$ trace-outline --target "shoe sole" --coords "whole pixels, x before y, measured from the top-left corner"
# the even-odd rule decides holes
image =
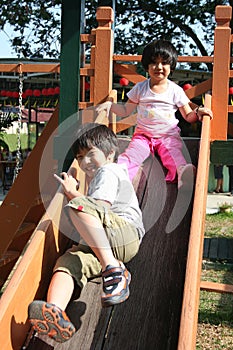
[[[126,288],[122,290],[122,291],[120,294],[111,296],[103,297],[101,299],[102,307],[108,307],[116,305],[121,303],[127,300],[128,299],[130,294],[129,289],[129,285],[131,281],[131,275],[129,271],[127,270],[126,269],[127,275],[128,276],[125,276],[127,282]]]
[[[43,335],[47,335],[51,338],[57,342],[61,343],[67,341],[72,337],[76,330],[74,326],[70,321],[66,314],[61,310],[54,305],[41,301],[33,301],[29,306],[28,315],[29,313],[29,320],[34,330],[36,330],[39,334]],[[64,325],[58,324],[62,322],[64,323]],[[62,319],[60,314],[62,314]]]

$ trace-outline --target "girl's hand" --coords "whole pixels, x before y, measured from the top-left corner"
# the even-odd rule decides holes
[[[213,115],[212,111],[208,108],[204,107],[197,107],[195,111],[197,115],[199,121],[202,121],[204,115],[207,115],[211,118],[209,119],[213,119]]]
[[[110,112],[112,104],[112,102],[111,101],[107,101],[101,104],[95,109],[98,115],[103,112],[105,112],[107,117],[109,117]]]
[[[66,173],[67,172],[62,172],[60,178],[58,175],[54,174],[54,176],[58,181],[63,186],[64,192],[69,199],[71,199],[75,197],[79,196],[82,194],[78,191],[79,185],[79,181],[76,180],[73,176]]]

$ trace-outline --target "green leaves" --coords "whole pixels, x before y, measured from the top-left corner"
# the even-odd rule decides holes
[[[230,3],[225,0],[220,1],[212,0],[190,0],[189,2],[182,0],[169,1],[161,0],[156,1],[152,0],[115,0],[116,5],[115,22],[115,44],[114,42],[115,53],[122,54],[136,54],[140,52],[142,47],[151,40],[158,38],[162,38],[172,41],[179,50],[180,55],[194,54],[195,55],[211,55],[213,48],[213,43],[215,23],[214,13],[216,5],[227,5]],[[3,29],[7,23],[13,26],[15,33],[15,38],[11,38],[12,45],[16,52],[25,53],[28,58],[37,56],[44,57],[59,58],[60,50],[60,38],[61,0],[52,0],[48,1],[40,0],[26,0],[22,1],[10,0],[2,0],[2,4],[0,10],[0,29]],[[101,6],[101,1],[93,0],[85,0],[85,9],[86,22],[85,31],[87,33],[97,26],[95,14],[99,3]]]

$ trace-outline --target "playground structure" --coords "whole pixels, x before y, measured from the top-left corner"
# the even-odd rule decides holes
[[[217,6],[216,11],[215,47],[213,57],[179,57],[179,62],[205,62],[213,64],[213,77],[193,87],[186,92],[190,99],[212,90],[212,98],[206,93],[205,105],[212,108],[215,118],[210,122],[209,117],[204,115],[200,140],[184,140],[197,171],[195,189],[181,221],[171,232],[167,234],[167,224],[170,218],[181,210],[176,204],[187,200],[178,196],[176,185],[168,184],[165,192],[161,191],[163,176],[159,162],[156,158],[150,157],[145,161],[134,185],[137,193],[142,210],[147,233],[138,256],[129,265],[133,275],[131,296],[127,302],[114,308],[102,310],[98,296],[100,292],[99,281],[89,283],[78,300],[73,302],[68,310],[80,329],[70,341],[62,345],[46,344],[47,339],[28,338],[27,349],[34,349],[115,349],[195,349],[199,296],[200,288],[222,292],[233,292],[232,286],[201,282],[201,275],[205,214],[210,152],[210,144],[217,140],[228,147],[232,147],[227,139],[228,123],[228,113],[233,111],[233,106],[229,105],[229,79],[233,74],[230,68],[231,59],[230,50],[232,38],[229,25],[231,17],[231,6]],[[13,349],[20,349],[25,342],[30,328],[27,318],[27,306],[34,299],[45,298],[46,292],[55,260],[70,245],[70,240],[62,234],[60,226],[65,219],[61,213],[65,200],[61,190],[54,181],[52,176],[59,168],[60,139],[59,128],[61,117],[57,108],[19,174],[0,208],[1,237],[0,242],[0,273],[3,292],[0,302],[1,345],[4,350]],[[146,78],[137,74],[133,66],[142,57],[114,55],[112,30],[113,12],[110,7],[99,7],[96,15],[98,27],[89,34],[80,34],[80,41],[91,46],[91,64],[84,63],[80,71],[80,101],[76,98],[77,110],[83,110],[82,122],[95,120],[94,106],[108,99],[117,100],[117,92],[112,89],[112,71],[134,83]],[[31,72],[60,71],[60,65],[24,65],[18,64],[0,66],[0,71]],[[136,116],[130,116],[119,122],[113,116],[109,126],[117,133],[135,124]],[[90,98],[87,102],[83,93],[86,77],[90,78]],[[69,170],[75,171],[78,179],[82,176],[75,160]],[[41,179],[41,160],[46,150],[45,168]],[[122,149],[130,142],[127,138],[119,138]],[[109,122],[103,116],[102,123]],[[227,162],[232,162],[230,155]]]

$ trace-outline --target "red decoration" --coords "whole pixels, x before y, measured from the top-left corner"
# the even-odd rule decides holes
[[[119,81],[120,85],[123,86],[127,86],[129,83],[128,79],[124,78],[121,78]]]
[[[11,91],[6,91],[6,96],[8,97],[12,97],[13,92]]]
[[[232,95],[233,95],[233,87],[230,87],[229,90],[229,94]]]
[[[6,96],[6,92],[8,91],[5,90],[1,90],[1,96],[5,97]]]
[[[22,93],[22,97],[24,100],[27,96],[25,92]]]
[[[58,86],[54,88],[54,94],[55,94],[59,95],[60,93],[60,87]]]
[[[33,92],[33,96],[38,97],[41,95],[41,91],[38,89],[34,89]]]
[[[55,93],[55,89],[53,88],[48,88],[48,92],[47,90],[48,95],[54,95]]]
[[[33,90],[31,89],[26,89],[25,91],[25,95],[28,97],[33,95]]]
[[[183,85],[183,90],[185,91],[193,87],[192,86],[192,85],[188,83]]]
[[[12,97],[14,98],[18,98],[19,96],[19,92],[15,91],[12,93]]]
[[[43,88],[41,92],[43,96],[47,96],[48,94],[48,89],[44,88]]]
[[[90,89],[90,83],[89,82],[85,82],[85,91],[89,91]]]

